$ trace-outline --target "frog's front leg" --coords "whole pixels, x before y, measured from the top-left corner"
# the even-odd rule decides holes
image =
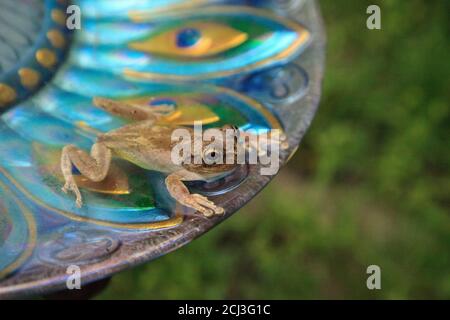
[[[96,182],[104,181],[109,171],[112,155],[111,150],[101,143],[97,143],[92,146],[90,156],[89,154],[73,145],[65,146],[62,151],[61,162],[61,169],[65,180],[65,184],[62,190],[66,193],[71,190],[76,196],[76,203],[77,207],[82,207],[82,199],[81,194],[73,176],[72,169],[74,165],[80,172],[83,175],[90,180]]]
[[[215,215],[220,215],[224,214],[224,209],[216,205],[205,197],[199,194],[190,194],[188,189],[182,181],[185,180],[199,180],[197,179],[189,178],[189,176],[185,175],[183,170],[180,172],[174,173],[168,176],[165,181],[168,190],[172,197],[181,204],[188,207],[192,208],[198,211],[207,217],[211,217]]]

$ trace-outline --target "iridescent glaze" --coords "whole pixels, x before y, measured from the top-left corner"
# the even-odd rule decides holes
[[[0,219],[0,279],[15,271],[30,257],[36,244],[37,231],[36,223],[33,214],[13,195],[5,184],[0,179],[0,193],[2,197],[0,204],[0,210],[1,214]]]
[[[128,122],[93,106],[92,98],[98,96],[145,105],[151,108],[169,105],[173,109],[162,118],[160,122],[182,126],[191,126],[198,120],[207,128],[232,124],[244,130],[260,133],[273,128],[284,130],[288,127],[291,147],[286,153],[292,153],[314,112],[316,98],[309,96],[299,110],[294,104],[308,94],[311,80],[310,67],[320,65],[314,61],[303,69],[298,64],[298,56],[312,44],[313,33],[287,13],[301,7],[303,0],[280,1],[239,0],[78,0],[73,3],[81,6],[83,16],[82,29],[75,32],[73,39],[65,28],[67,1],[51,0],[26,6],[27,0],[4,0],[0,5],[0,22],[8,9],[16,21],[16,31],[0,27],[0,36],[8,40],[0,45],[0,297],[32,289],[40,292],[64,286],[66,277],[65,268],[73,263],[82,267],[87,282],[131,265],[154,258],[177,248],[203,233],[219,222],[220,218],[207,220],[179,206],[168,194],[163,173],[147,171],[115,158],[110,173],[103,182],[91,182],[74,169],[75,179],[83,194],[85,206],[76,208],[72,197],[60,191],[64,181],[60,167],[61,148],[70,143],[88,151],[98,135],[121,127]],[[211,197],[226,208],[227,217],[257,193],[270,179],[257,175],[255,167],[244,165],[227,175],[210,181],[186,183],[190,190]],[[285,116],[290,107],[294,114],[308,114],[308,120]],[[11,55],[19,46],[23,55]],[[317,86],[318,78],[316,74],[312,79]],[[70,47],[67,59],[64,53]]]
[[[135,0],[94,0],[96,1],[88,0],[79,0],[75,2],[81,7],[82,11],[87,17],[99,19],[100,18],[113,18],[115,19],[126,18],[136,13],[162,13],[170,10],[192,8],[198,5],[207,3],[209,0],[153,0],[149,1]]]
[[[72,56],[73,63],[81,67],[96,69],[108,69],[119,75],[123,74],[133,77],[151,80],[171,80],[181,81],[204,80],[217,80],[256,71],[293,60],[307,47],[311,39],[309,31],[297,22],[281,18],[266,11],[247,7],[229,6],[211,6],[198,11],[175,11],[163,16],[134,16],[136,22],[122,22],[114,25],[109,21],[94,22],[87,21],[85,30],[80,36]]]

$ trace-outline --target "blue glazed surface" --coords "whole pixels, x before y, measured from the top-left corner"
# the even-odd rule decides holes
[[[128,71],[143,78],[165,80],[203,80],[218,81],[224,78],[245,74],[294,60],[310,43],[309,32],[301,25],[293,21],[285,20],[261,10],[234,6],[225,6],[219,7],[213,6],[201,11],[184,11],[171,15],[139,18],[139,22],[125,21],[115,24],[108,20],[94,21],[86,20],[86,29],[78,38],[78,44],[73,48],[72,61],[77,66],[95,69],[108,69],[120,75]],[[223,25],[238,26],[239,31],[247,34],[248,38],[245,42],[217,54],[210,56],[206,53],[193,60],[183,58],[181,48],[178,56],[176,51],[169,56],[162,54],[154,54],[140,50],[136,50],[133,45],[137,42],[142,43],[148,42],[148,48],[152,49],[152,41],[155,37],[173,30],[178,34],[185,31],[188,25],[194,23],[211,23],[212,21]],[[165,43],[178,42],[169,37],[160,39]],[[220,42],[224,40],[213,35],[209,36],[212,41]]]
[[[73,196],[61,192],[63,181],[59,167],[61,148],[70,143],[89,151],[98,134],[121,127],[127,122],[93,106],[91,98],[98,96],[127,101],[139,101],[150,108],[170,103],[190,121],[216,116],[207,126],[236,125],[242,129],[259,133],[273,128],[284,129],[276,110],[278,106],[300,99],[308,88],[309,75],[293,62],[311,43],[310,32],[298,22],[260,8],[272,8],[266,1],[229,1],[79,0],[74,3],[81,5],[83,14],[82,29],[75,32],[73,42],[67,30],[55,21],[53,9],[66,9],[55,1],[48,0],[43,4],[42,30],[28,47],[29,52],[0,74],[0,83],[6,83],[17,91],[18,97],[12,105],[0,110],[0,280],[9,279],[33,266],[64,266],[70,262],[82,265],[101,261],[120,248],[123,237],[174,228],[187,223],[164,186],[165,176],[157,172],[147,172],[115,158],[114,167],[125,179],[96,187],[81,188],[86,205],[77,209]],[[209,196],[220,196],[228,194],[252,178],[247,167],[229,177],[222,177],[217,181],[195,182],[188,185],[194,190]],[[39,65],[34,57],[37,49],[51,46],[46,33],[53,28],[60,30],[71,44],[66,61],[63,49],[54,49],[61,64],[49,69]],[[163,54],[134,49],[130,44],[150,40],[155,36],[173,31],[176,36],[172,39],[180,51]],[[33,90],[24,89],[16,72],[24,66],[38,70],[44,80]],[[212,40],[209,47],[199,47],[193,56],[185,55],[184,49],[195,49]],[[127,187],[115,189],[116,182]],[[70,255],[73,250],[80,251],[80,255]],[[78,172],[74,172],[78,179],[84,178]],[[195,29],[192,24],[207,27]],[[192,120],[192,109],[197,118]]]

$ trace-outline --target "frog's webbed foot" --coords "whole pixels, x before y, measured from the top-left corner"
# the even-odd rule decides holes
[[[182,181],[180,176],[176,173],[169,175],[166,179],[166,185],[171,196],[178,202],[183,205],[194,209],[201,213],[206,217],[211,217],[215,215],[221,215],[225,213],[225,211],[223,208],[216,205],[211,201],[205,197],[199,194],[190,194],[189,191]]]
[[[205,197],[199,194],[191,194],[187,195],[184,195],[177,198],[176,199],[179,203],[185,206],[192,208],[196,210],[205,216],[209,218],[215,215],[220,215],[224,214],[224,210],[222,207],[216,206],[213,202],[209,200]]]
[[[73,178],[69,178],[71,179],[67,179],[64,186],[62,187],[62,191],[67,194],[69,191],[73,192],[76,196],[76,206],[79,208],[81,208],[83,203],[82,201],[82,197],[78,187]]]

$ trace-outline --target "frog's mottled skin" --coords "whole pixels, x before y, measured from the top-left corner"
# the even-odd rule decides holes
[[[108,133],[99,135],[89,154],[73,145],[68,145],[63,148],[61,160],[61,168],[65,179],[64,192],[73,191],[76,196],[76,203],[77,207],[82,207],[82,197],[72,174],[73,165],[87,178],[95,182],[103,181],[108,174],[113,155],[124,159],[145,169],[157,171],[168,174],[165,182],[170,195],[181,204],[194,209],[208,217],[223,214],[224,209],[216,205],[205,197],[198,194],[191,194],[182,181],[207,180],[215,177],[219,177],[234,169],[236,165],[222,164],[209,165],[205,164],[175,164],[172,160],[171,155],[173,144],[171,140],[172,132],[178,127],[171,125],[157,123],[165,112],[164,107],[157,109],[139,105],[134,105],[102,98],[94,98],[94,104],[113,114],[135,121],[135,122]],[[202,159],[204,159],[206,152],[211,152],[211,145],[214,141],[209,144],[203,142]],[[192,141],[195,141],[193,130],[189,129],[191,133]],[[212,149],[224,155],[224,150]],[[231,127],[222,128],[225,138],[225,130]]]

